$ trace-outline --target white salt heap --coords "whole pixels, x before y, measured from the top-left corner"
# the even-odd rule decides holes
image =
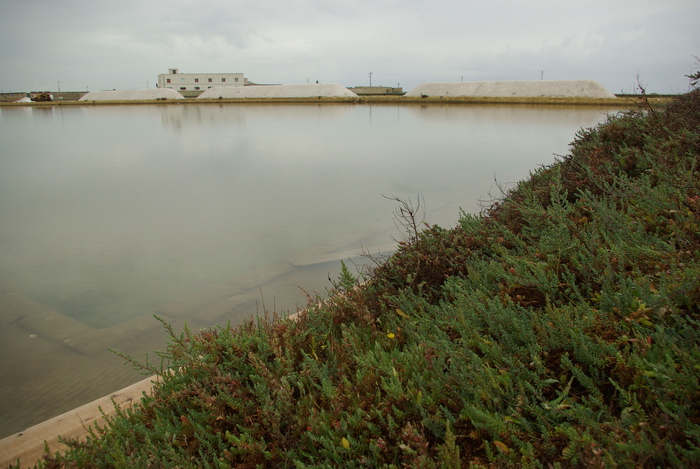
[[[93,91],[88,93],[79,99],[79,101],[114,101],[137,100],[177,99],[185,99],[177,90],[161,88],[163,89],[120,90],[102,91]]]
[[[339,84],[316,84],[269,85],[251,86],[218,86],[209,88],[196,99],[218,99],[255,98],[305,98],[328,97],[336,97],[359,98],[356,94]]]
[[[615,98],[615,95],[593,80],[548,80],[546,81],[502,81],[460,82],[424,83],[419,85],[407,92],[405,96],[412,97],[426,96],[431,97],[512,97],[520,98],[537,97],[603,98]]]
[[[17,100],[13,102],[18,103],[25,103],[32,102],[30,98],[28,97],[24,97]]]

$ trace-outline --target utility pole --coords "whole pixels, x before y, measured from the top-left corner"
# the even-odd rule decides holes
[[[369,72],[369,86],[372,87],[372,72]]]
[[[541,70],[541,81],[543,81],[543,70]]]

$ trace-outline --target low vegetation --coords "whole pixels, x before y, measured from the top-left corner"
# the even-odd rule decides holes
[[[310,301],[309,308],[294,319],[253,320],[238,327],[224,326],[204,331],[175,332],[165,323],[171,338],[161,364],[139,366],[162,377],[153,393],[132,409],[122,409],[102,427],[92,430],[86,441],[73,441],[65,454],[45,455],[40,468],[72,467],[386,467],[443,468],[478,467],[691,467],[700,459],[700,91],[693,91],[663,109],[648,108],[622,113],[595,128],[579,131],[569,154],[553,165],[538,169],[479,216],[462,214],[455,229],[420,224],[411,203],[400,205],[399,214],[407,231],[396,252],[356,278],[345,265],[328,301]]]

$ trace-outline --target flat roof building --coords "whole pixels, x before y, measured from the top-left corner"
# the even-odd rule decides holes
[[[247,81],[242,73],[180,73],[178,68],[170,68],[167,74],[159,74],[157,85],[160,88],[166,88],[173,89],[177,91],[204,91],[214,86],[244,86]]]

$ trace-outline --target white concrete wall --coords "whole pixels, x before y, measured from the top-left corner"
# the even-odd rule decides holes
[[[192,90],[204,91],[213,86],[244,86],[245,82],[244,73],[170,73],[166,74],[158,74],[158,88],[169,88],[178,91],[194,91]],[[169,69],[170,72],[178,69]]]

